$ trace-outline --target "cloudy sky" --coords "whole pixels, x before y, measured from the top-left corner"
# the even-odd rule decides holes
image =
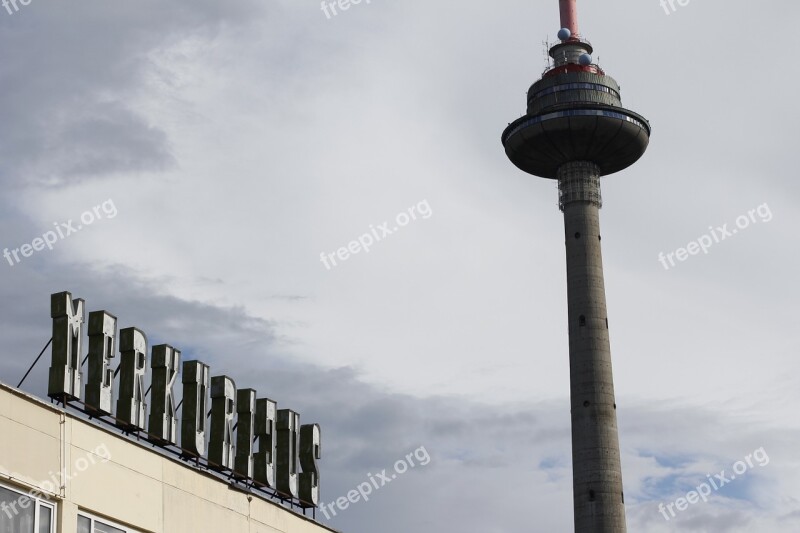
[[[75,231],[40,251],[0,260],[4,354],[0,362],[0,380],[15,385],[50,336],[49,294],[66,290],[87,301],[87,310],[106,309],[147,333],[150,343],[168,342],[235,379],[323,426],[322,500],[328,503],[423,445],[431,459],[325,523],[347,533],[465,531],[498,533],[570,531],[572,524],[565,267],[562,222],[555,183],[525,175],[507,161],[499,133],[525,111],[525,92],[545,68],[541,43],[559,31],[557,0],[505,0],[495,3],[446,0],[366,0],[334,15],[310,0],[171,1],[33,0],[17,11],[0,9],[0,247],[12,251],[72,222]],[[654,130],[649,151],[636,166],[603,180],[603,247],[628,523],[634,532],[796,532],[800,527],[800,419],[797,415],[800,331],[795,323],[798,205],[796,73],[790,63],[795,38],[781,25],[800,16],[797,3],[693,0],[673,10],[654,0],[579,1],[582,31],[592,42],[601,66],[621,84],[623,104],[649,118]],[[668,521],[657,510],[758,449],[763,461]],[[738,232],[667,269],[658,259],[738,221]],[[42,396],[48,363],[45,357],[22,388]],[[376,242],[342,261],[335,253],[366,234]]]

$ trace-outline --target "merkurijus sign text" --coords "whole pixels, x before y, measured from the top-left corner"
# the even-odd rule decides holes
[[[317,462],[320,457],[321,432],[318,424],[300,425],[299,414],[289,409],[277,409],[276,402],[268,398],[258,398],[254,389],[236,389],[234,380],[224,375],[210,377],[210,367],[201,361],[191,360],[182,362],[181,378],[183,394],[180,428],[180,454],[188,459],[206,456],[208,467],[254,485],[275,490],[281,498],[290,500],[303,508],[317,508],[319,500],[319,474]],[[69,291],[51,295],[51,315],[53,322],[52,359],[49,371],[48,396],[64,403],[80,400],[83,389],[85,409],[92,415],[113,417],[117,426],[127,432],[144,432],[151,443],[164,447],[178,446],[177,436],[179,424],[173,391],[181,366],[181,352],[168,344],[153,346],[150,359],[150,411],[147,417],[145,381],[148,370],[146,335],[136,327],[124,328],[117,333],[117,317],[105,311],[91,311],[86,324],[84,299],[74,299]],[[84,387],[82,374],[84,330],[88,333],[87,379]],[[116,355],[118,344],[120,362],[116,372],[112,367],[112,360]],[[115,387],[117,391],[116,405],[112,406]]]

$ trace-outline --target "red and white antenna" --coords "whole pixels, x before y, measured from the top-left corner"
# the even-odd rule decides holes
[[[559,0],[560,4],[560,15],[561,27],[568,29],[571,33],[571,35],[577,37],[579,34],[578,20],[577,5],[577,0]]]

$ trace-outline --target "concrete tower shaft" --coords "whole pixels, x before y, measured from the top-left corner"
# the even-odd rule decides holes
[[[624,533],[626,528],[620,457],[602,260],[599,218],[601,203],[599,166],[589,162],[574,162],[563,165],[559,170],[559,203],[564,215],[567,272],[571,401],[573,487],[575,531],[582,533]]]

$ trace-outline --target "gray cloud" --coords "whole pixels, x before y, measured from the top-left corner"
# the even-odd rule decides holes
[[[122,172],[158,172],[176,165],[167,134],[158,124],[149,124],[133,101],[142,85],[142,75],[149,62],[148,52],[194,34],[211,39],[223,24],[243,24],[260,3],[245,1],[225,4],[208,0],[186,3],[163,3],[147,1],[130,4],[92,0],[67,4],[37,0],[13,15],[0,17],[0,47],[10,51],[0,70],[0,83],[4,87],[0,121],[9,126],[0,130],[0,177],[9,185],[35,184],[45,186],[62,185],[86,179],[107,178]]]
[[[565,529],[570,525],[569,410],[566,400],[523,404],[492,406],[476,401],[434,396],[423,398],[385,392],[368,383],[352,368],[326,369],[285,356],[274,334],[274,324],[248,315],[243,309],[217,307],[163,296],[150,284],[137,280],[126,268],[93,273],[79,267],[68,267],[45,284],[27,271],[16,270],[16,283],[3,285],[0,298],[18,305],[2,308],[0,334],[10,340],[8,348],[19,357],[0,360],[0,375],[5,382],[14,381],[49,334],[48,296],[40,287],[68,288],[87,300],[87,311],[102,308],[119,316],[120,326],[136,325],[145,331],[151,343],[167,342],[184,350],[184,358],[199,358],[212,365],[212,374],[230,374],[240,387],[251,387],[302,414],[301,423],[319,422],[323,429],[323,500],[327,503],[366,480],[368,474],[391,468],[396,461],[423,445],[431,455],[430,465],[416,467],[375,493],[370,502],[362,502],[337,515],[330,523],[344,531],[373,532],[378,522],[384,532],[427,531],[447,523],[456,529],[521,530],[537,513],[547,513],[554,527]],[[631,529],[656,532],[665,524],[655,505],[682,494],[674,486],[654,492],[645,488],[677,475],[698,483],[705,479],[695,471],[695,461],[707,460],[725,466],[753,449],[753,443],[766,446],[774,461],[756,474],[771,480],[797,471],[781,461],[799,434],[785,430],[783,440],[716,410],[685,406],[668,409],[622,398],[620,417]],[[740,504],[719,493],[705,506],[696,506],[673,522],[683,530],[743,531],[770,508],[739,510]],[[43,396],[48,361],[46,356],[23,388]],[[659,462],[653,460],[653,453],[696,459]],[[469,502],[478,495],[482,510],[477,514]],[[788,514],[781,522],[789,527],[797,520]],[[703,439],[692,438],[700,427],[707,437]],[[511,511],[524,507],[525,513]]]

